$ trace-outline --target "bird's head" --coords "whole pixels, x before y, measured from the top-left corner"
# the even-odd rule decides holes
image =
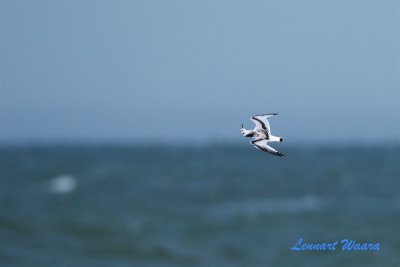
[[[241,124],[241,131],[240,131],[242,135],[242,136],[246,136],[247,135],[249,131],[248,132],[245,128],[244,130],[243,124]]]

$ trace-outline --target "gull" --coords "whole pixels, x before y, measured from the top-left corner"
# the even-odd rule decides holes
[[[262,114],[253,116],[250,118],[255,124],[255,128],[252,130],[245,130],[242,123],[241,134],[245,137],[249,137],[253,139],[250,142],[253,146],[259,150],[270,153],[276,156],[285,157],[285,155],[279,152],[273,148],[268,145],[269,142],[283,142],[283,137],[273,136],[271,133],[270,126],[267,118],[277,115],[279,113],[271,113],[267,114]]]

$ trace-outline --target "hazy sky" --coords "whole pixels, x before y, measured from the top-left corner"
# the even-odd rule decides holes
[[[400,45],[400,5],[398,1],[270,1],[264,2],[192,1],[188,3],[179,1],[61,1],[56,3],[48,1],[1,1],[1,45],[0,142],[109,141],[208,141],[235,140],[241,138],[239,130],[242,121],[248,129],[254,127],[248,116],[259,113],[280,112],[279,116],[271,119],[272,133],[286,137],[287,142],[313,143],[310,137],[322,142],[353,141],[366,142],[399,141],[400,117],[399,49]]]

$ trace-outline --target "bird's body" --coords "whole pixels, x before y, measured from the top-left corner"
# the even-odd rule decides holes
[[[256,125],[253,130],[248,130],[244,129],[242,124],[241,133],[244,137],[248,137],[252,138],[251,142],[250,142],[253,146],[262,151],[267,152],[280,157],[285,157],[285,155],[279,152],[272,147],[268,146],[268,142],[283,142],[283,137],[273,136],[271,133],[270,126],[267,118],[273,116],[278,115],[278,113],[271,113],[269,114],[264,114],[256,115],[250,118]]]

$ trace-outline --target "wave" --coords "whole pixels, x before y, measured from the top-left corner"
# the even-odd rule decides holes
[[[306,196],[301,198],[279,199],[262,199],[250,200],[242,202],[230,202],[215,206],[211,210],[211,214],[218,214],[228,216],[234,216],[239,215],[250,216],[264,214],[294,213],[310,212],[320,210],[323,206],[322,200],[316,197],[312,196]]]
[[[77,185],[77,181],[75,177],[71,175],[64,174],[56,177],[52,178],[49,183],[49,190],[51,193],[62,194],[73,192],[76,189]]]

